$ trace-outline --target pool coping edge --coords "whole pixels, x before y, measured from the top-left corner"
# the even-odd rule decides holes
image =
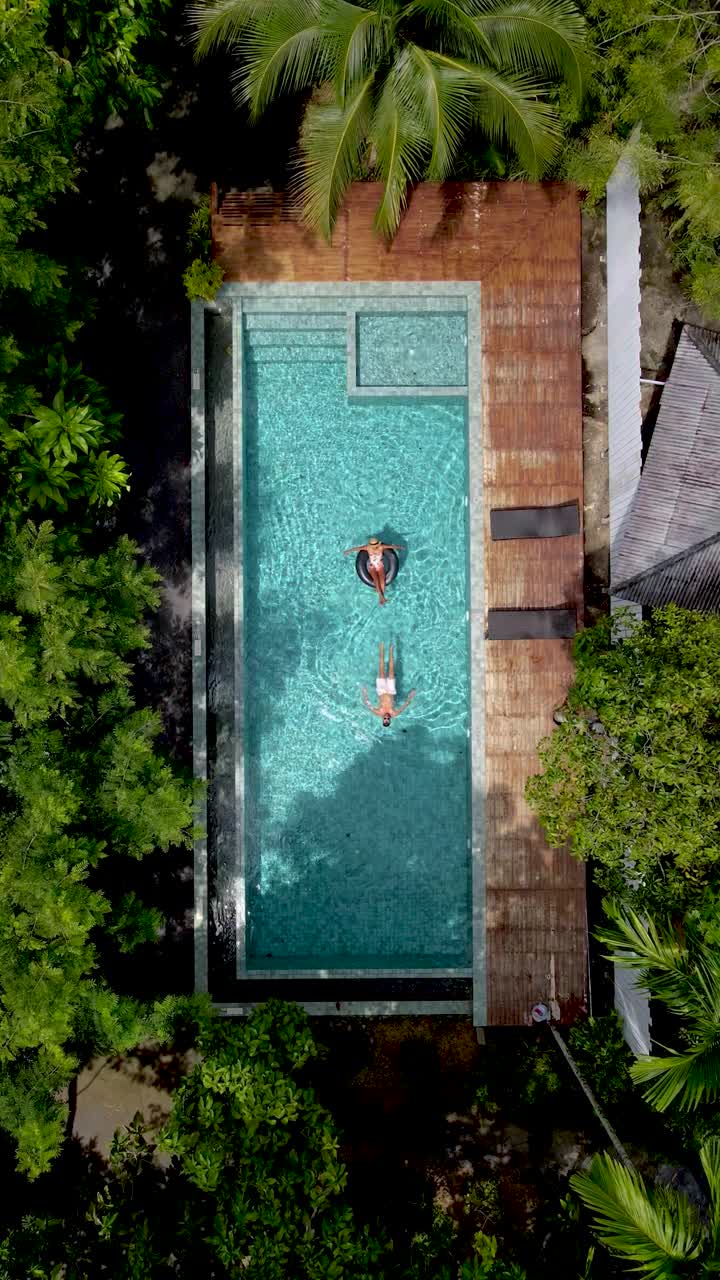
[[[479,281],[447,282],[335,283],[223,284],[215,304],[193,303],[191,311],[191,345],[192,367],[191,412],[192,447],[191,492],[192,503],[193,771],[204,792],[196,807],[196,820],[203,834],[195,840],[195,989],[208,990],[208,941],[207,756],[207,695],[205,590],[204,577],[206,557],[205,426],[205,312],[222,310],[222,301],[229,303],[232,315],[233,475],[235,494],[242,491],[242,385],[242,302],[266,299],[280,309],[292,297],[343,299],[355,337],[356,306],[365,299],[407,299],[407,307],[397,306],[398,311],[424,303],[427,309],[444,297],[448,309],[464,300],[467,311],[467,386],[459,388],[362,388],[360,394],[467,396],[468,494],[468,613],[470,677],[469,775],[471,830],[470,837],[472,968],[412,970],[377,969],[278,971],[249,970],[245,963],[245,906],[239,902],[236,919],[236,976],[241,979],[276,978],[436,978],[473,976],[472,1022],[481,1026],[486,1022],[484,828],[484,726],[485,682],[484,645],[484,576],[481,300]],[[241,831],[244,796],[242,689],[242,644],[236,644],[234,682],[235,752],[235,787],[237,822],[236,870],[238,890],[243,879],[244,857]],[[233,608],[236,635],[242,634],[242,517],[234,506],[233,539],[236,570]],[[414,1002],[400,1002],[407,1008]]]

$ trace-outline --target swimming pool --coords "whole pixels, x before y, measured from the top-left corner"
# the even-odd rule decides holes
[[[242,494],[243,626],[242,630],[244,806],[241,835],[243,898],[238,969],[253,974],[471,972],[472,962],[468,528],[467,316],[458,298],[386,298],[376,295],[351,307],[340,297],[288,298],[269,305],[261,295],[243,303],[240,327],[242,378]],[[408,546],[384,609],[355,576],[354,559],[341,551],[373,534]],[[399,705],[415,686],[417,699],[387,730],[361,704],[363,684],[373,701],[379,642],[396,645]]]

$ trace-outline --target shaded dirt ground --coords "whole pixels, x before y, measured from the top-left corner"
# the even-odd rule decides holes
[[[104,1158],[108,1155],[113,1137],[118,1128],[128,1125],[139,1110],[153,1132],[160,1127],[169,1114],[172,1093],[197,1060],[197,1054],[159,1051],[154,1045],[138,1048],[135,1053],[121,1057],[101,1057],[90,1062],[78,1077],[75,1118],[73,1133],[82,1143],[91,1143]]]

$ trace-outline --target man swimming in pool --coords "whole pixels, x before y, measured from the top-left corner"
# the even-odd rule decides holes
[[[384,544],[376,536],[369,538],[367,544],[350,548],[344,551],[343,555],[365,551],[368,556],[368,571],[379,597],[379,604],[384,605],[387,601],[384,593],[385,587],[385,571],[383,561],[384,550],[404,550],[405,547],[395,544]]]
[[[379,699],[379,707],[373,707],[369,702],[367,688],[363,687],[363,701],[370,712],[381,719],[384,727],[389,727],[392,719],[398,716],[405,710],[416,695],[416,690],[412,689],[404,704],[398,708],[394,708],[394,699],[396,695],[396,689],[393,644],[389,648],[387,677],[385,673],[384,644],[380,641],[379,652],[379,672],[376,682],[376,692]]]

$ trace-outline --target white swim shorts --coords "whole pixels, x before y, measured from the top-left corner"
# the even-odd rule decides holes
[[[378,677],[376,680],[376,691],[378,695],[387,694],[394,696],[396,696],[396,683],[395,678],[386,678]]]

